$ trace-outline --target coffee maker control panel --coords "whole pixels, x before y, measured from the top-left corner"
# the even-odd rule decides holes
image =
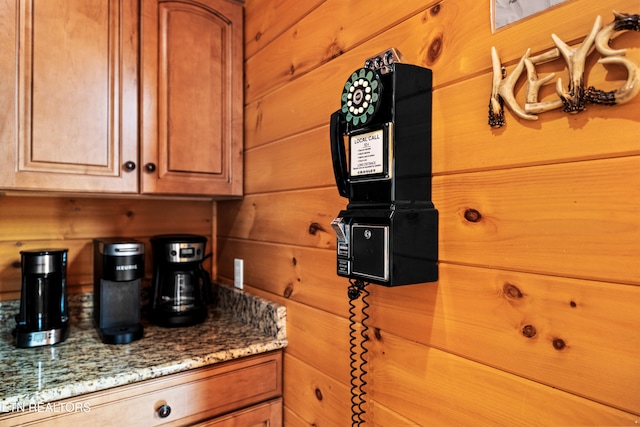
[[[197,242],[177,242],[168,244],[166,253],[167,257],[166,261],[173,263],[182,263],[187,262],[202,261],[204,258],[205,244]]]

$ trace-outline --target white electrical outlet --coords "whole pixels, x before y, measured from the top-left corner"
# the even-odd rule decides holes
[[[243,289],[243,259],[234,259],[234,286],[239,289]]]

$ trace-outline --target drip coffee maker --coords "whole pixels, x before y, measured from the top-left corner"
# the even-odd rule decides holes
[[[149,312],[149,321],[160,326],[173,327],[188,326],[200,323],[207,317],[207,304],[211,299],[211,282],[210,277],[206,270],[202,267],[202,263],[205,259],[206,237],[189,234],[170,234],[154,236],[150,240],[153,253],[153,269],[151,305]]]

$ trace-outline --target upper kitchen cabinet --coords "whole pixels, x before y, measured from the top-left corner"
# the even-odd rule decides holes
[[[101,0],[21,0],[0,2],[0,158],[3,162],[0,172],[0,188],[13,189],[100,192],[138,192],[138,180],[136,166],[138,154],[137,74],[138,44],[138,7],[135,1]]]
[[[0,2],[0,158],[4,162],[0,170],[0,190],[26,190],[67,192],[202,196],[222,198],[242,196],[243,154],[243,8],[242,3],[224,0],[176,1],[141,0],[18,0]]]
[[[147,194],[170,194],[232,196],[242,196],[243,152],[243,8],[241,3],[222,0],[166,1],[142,0],[141,48],[141,192]]]

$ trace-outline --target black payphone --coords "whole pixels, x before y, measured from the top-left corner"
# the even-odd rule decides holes
[[[352,73],[344,86],[341,99],[341,109],[331,114],[330,129],[332,163],[339,194],[349,200],[347,207],[331,222],[337,236],[337,274],[349,278],[350,347],[352,426],[359,426],[364,423],[368,328],[368,283],[374,283],[388,287],[438,281],[438,213],[431,200],[431,174],[432,72],[428,69],[400,62],[400,54],[394,49],[390,49],[367,60],[364,67]],[[362,313],[359,345],[354,301],[362,295]]]
[[[344,86],[341,99],[341,109],[331,114],[330,131],[332,160],[336,182],[340,195],[349,199],[348,206],[331,222],[337,237],[337,275],[387,286],[393,286],[438,281],[438,213],[431,200],[431,135],[432,71],[425,68],[400,62],[400,55],[394,48],[389,50],[367,60],[364,67],[352,73]]]

